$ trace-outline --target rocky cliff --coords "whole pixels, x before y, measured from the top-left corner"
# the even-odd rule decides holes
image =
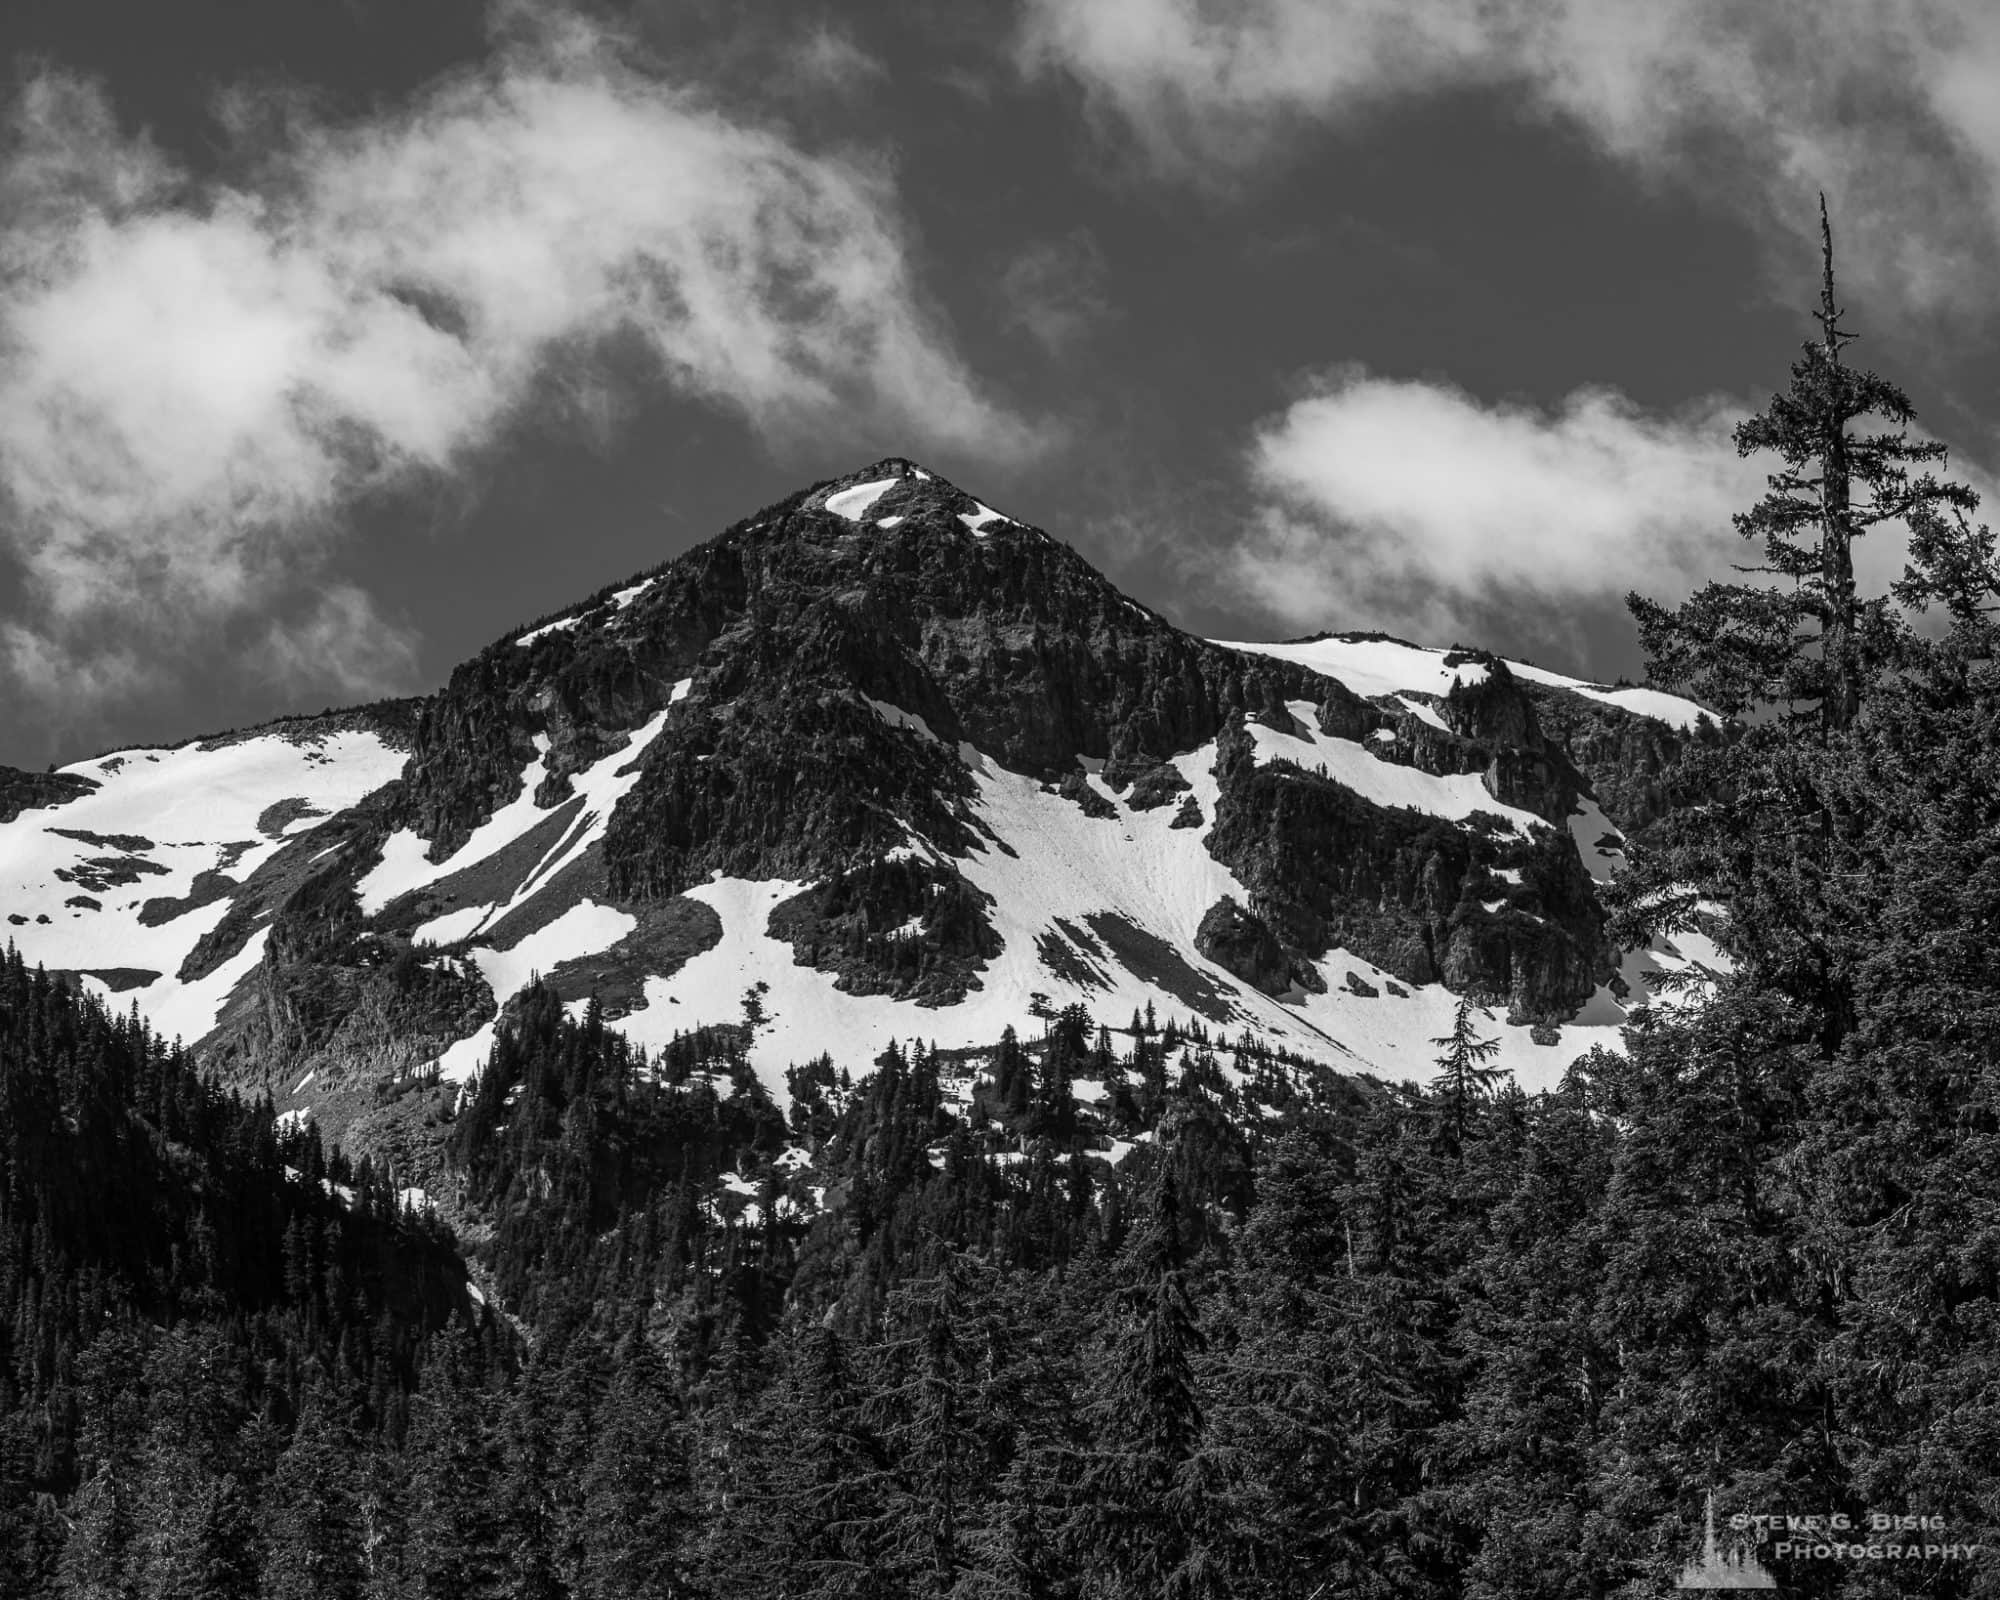
[[[139,1003],[178,1017],[244,1072],[385,1081],[475,1071],[497,1010],[534,974],[657,1046],[696,1026],[740,1026],[774,1085],[791,1060],[838,1048],[860,1067],[895,1033],[988,1043],[1038,995],[1114,1014],[1154,1000],[1350,1064],[1399,1071],[1423,1059],[1453,996],[1472,995],[1521,1030],[1508,1048],[1553,1071],[1563,1029],[1603,1028],[1614,967],[1595,893],[1619,840],[1673,803],[1663,776],[1699,712],[1466,651],[1439,652],[1367,635],[1238,647],[1193,637],[1121,593],[1071,549],[905,460],[891,459],[787,497],[675,560],[499,638],[420,704],[237,736],[184,753],[130,752],[50,775],[0,773],[0,821],[20,872],[44,874],[14,924],[67,955],[84,912],[43,891],[113,856],[148,884],[105,881],[94,927],[136,929],[91,966],[140,972]],[[160,785],[241,784],[242,815],[99,847]]]

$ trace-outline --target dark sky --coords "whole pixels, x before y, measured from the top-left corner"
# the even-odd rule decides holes
[[[13,0],[0,15],[12,113],[0,202],[0,762],[30,766],[430,685],[500,631],[682,550],[798,486],[890,454],[913,455],[998,507],[1070,541],[1141,599],[1202,633],[1258,638],[1355,625],[1490,644],[1603,677],[1639,670],[1621,594],[1683,592],[1734,556],[1727,520],[1759,483],[1728,446],[1731,421],[1783,382],[1815,283],[1814,191],[1830,190],[1860,351],[1900,383],[1980,484],[1995,414],[1987,310],[2000,133],[1983,114],[2000,40],[1973,5],[1933,7],[1922,39],[1883,39],[1886,20],[1836,22],[1802,55],[1774,17],[1724,22],[1693,0],[1417,5],[1278,0],[1191,9],[1175,0],[1011,0],[1005,4],[489,6],[450,0]]]

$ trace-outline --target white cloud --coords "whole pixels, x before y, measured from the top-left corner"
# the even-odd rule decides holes
[[[1295,633],[1346,627],[1386,627],[1428,640],[1470,636],[1495,615],[1534,616],[1553,638],[1589,615],[1615,613],[1630,590],[1670,601],[1760,555],[1737,534],[1730,518],[1762,496],[1770,462],[1737,457],[1731,433],[1745,409],[1720,397],[1670,415],[1651,415],[1611,389],[1579,389],[1551,411],[1520,404],[1488,405],[1444,384],[1376,378],[1354,369],[1337,375],[1258,428],[1249,455],[1254,502],[1241,540],[1222,558],[1226,582]],[[1884,528],[1856,548],[1863,590],[1880,593],[1903,566],[1903,542]]]
[[[1459,86],[1497,86],[1518,95],[1524,108],[1579,128],[1610,156],[1650,175],[1676,177],[1779,234],[1788,252],[1783,291],[1795,293],[1797,238],[1815,225],[1815,190],[1833,194],[1851,280],[1892,289],[1915,311],[1981,309],[2000,247],[2000,12],[1980,0],[1544,0],[1360,0],[1026,0],[1020,53],[1029,70],[1062,71],[1081,83],[1097,113],[1132,128],[1155,160],[1187,174],[1235,170],[1305,122],[1345,123],[1410,97]]]
[[[858,95],[880,86],[888,77],[887,67],[837,26],[824,20],[804,31],[782,54],[783,67],[801,88],[826,90],[841,95]]]
[[[417,675],[417,639],[411,628],[381,616],[372,597],[352,584],[336,583],[320,594],[312,610],[298,620],[272,622],[257,653],[259,664],[287,688],[302,692],[325,685],[352,695],[380,696],[411,691]]]
[[[7,218],[0,290],[0,527],[27,573],[32,614],[12,621],[7,652],[21,687],[35,687],[34,662],[87,661],[96,639],[185,641],[309,588],[358,496],[462,470],[498,440],[550,366],[585,369],[615,341],[645,349],[664,380],[781,437],[852,417],[993,457],[1035,448],[1035,432],[987,399],[922,301],[890,182],[863,159],[813,155],[627,63],[617,42],[571,18],[509,10],[491,63],[435,85],[408,106],[342,125],[242,98],[225,106],[258,176],[230,185],[194,178],[119,126],[98,88],[57,74],[32,80],[18,99],[0,178]],[[348,629],[384,641],[358,591],[338,590],[321,641]],[[119,674],[77,672],[59,693],[116,693]],[[360,685],[335,649],[320,680]]]
[[[47,706],[96,702],[138,693],[146,685],[148,676],[143,663],[125,645],[93,642],[87,648],[72,650],[43,633],[14,623],[0,623],[0,666],[24,695]]]

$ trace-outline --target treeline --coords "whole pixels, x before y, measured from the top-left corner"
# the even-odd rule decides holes
[[[1558,1092],[1526,1097],[1493,1072],[1467,1006],[1426,1089],[1358,1085],[1142,1026],[1116,1037],[1075,1008],[1030,1024],[974,1066],[915,1044],[890,1049],[859,1079],[824,1061],[797,1070],[788,1121],[743,1067],[743,1030],[692,1033],[649,1060],[600,1021],[531,991],[453,1129],[453,1158],[494,1230],[474,1247],[523,1321],[429,1340],[415,1393],[376,1404],[338,1361],[299,1362],[293,1387],[249,1381],[241,1342],[181,1311],[96,1340],[81,1369],[78,1470],[38,1502],[32,1469],[10,1480],[30,1572],[6,1592],[37,1595],[616,1596],[1500,1596],[1654,1591],[1695,1551],[1706,1490],[1730,1510],[1898,1511],[1944,1518],[1956,1542],[1979,1543],[1992,1524],[1995,1287],[1978,1194],[2000,1126],[1977,1087],[1932,1056],[1933,1111],[1888,1101],[1872,1135],[1820,1112],[1844,1094],[1896,1095],[1897,1075],[1828,1061],[1811,1026],[1778,1050],[1769,1029],[1788,1015],[1739,976],[1702,1006],[1643,1013],[1623,1054],[1585,1058]],[[1921,880],[1884,858],[1909,900],[1877,922],[1883,967],[1965,915],[1979,815],[1957,820],[1967,853]],[[1978,1567],[1939,1558],[1879,1570],[1766,1557],[1796,1593],[1977,1594]],[[1904,1006],[1888,979],[1862,1013],[1977,1039],[1970,952],[1941,1005]]]

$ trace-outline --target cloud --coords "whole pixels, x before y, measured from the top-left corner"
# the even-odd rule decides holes
[[[1220,559],[1223,581],[1293,633],[1352,627],[1388,628],[1431,640],[1483,637],[1495,627],[1539,627],[1546,638],[1564,640],[1590,619],[1618,614],[1627,591],[1673,601],[1759,555],[1737,535],[1730,518],[1763,495],[1769,462],[1737,457],[1731,431],[1746,409],[1720,397],[1665,415],[1646,412],[1612,389],[1580,389],[1551,410],[1514,403],[1486,404],[1446,384],[1378,378],[1352,368],[1335,374],[1256,430],[1248,455],[1252,500],[1241,539]],[[1857,546],[1857,573],[1865,592],[1880,592],[1903,567],[1904,544],[1886,528]]]
[[[139,693],[148,683],[146,667],[130,649],[118,643],[92,642],[86,649],[74,650],[31,628],[9,622],[0,624],[0,663],[15,686],[31,700],[52,708],[60,704],[93,703]]]
[[[1471,86],[1501,89],[1526,111],[1578,128],[1606,154],[1652,177],[1683,181],[1776,234],[1792,262],[1815,221],[1815,190],[1832,193],[1853,281],[1894,290],[1915,312],[1982,310],[2000,238],[2000,114],[1990,87],[2000,75],[2000,15],[1982,0],[1829,0],[1812,6],[1747,0],[1382,0],[1026,0],[1019,53],[1029,71],[1064,73],[1080,83],[1095,114],[1131,129],[1157,163],[1184,174],[1236,173],[1307,123],[1346,124],[1416,96]]]
[[[259,664],[289,690],[304,691],[327,685],[349,695],[383,696],[411,691],[417,679],[417,638],[412,628],[381,616],[372,597],[354,584],[335,583],[320,594],[309,613],[294,622],[272,622],[254,655]]]
[[[868,91],[887,80],[887,67],[831,22],[821,21],[798,36],[783,52],[784,67],[802,88],[827,90],[839,95],[855,95]]]
[[[1014,255],[1002,272],[999,287],[1007,326],[1025,333],[1053,357],[1072,350],[1114,312],[1105,288],[1106,264],[1090,230],[1080,227],[1061,237],[1030,243]]]
[[[494,447],[553,370],[585,388],[605,358],[640,350],[663,381],[780,440],[855,418],[996,458],[1034,450],[1036,432],[987,398],[924,303],[889,179],[861,158],[812,154],[632,65],[618,40],[561,14],[505,11],[493,60],[436,84],[410,104],[346,124],[319,119],[308,107],[240,95],[225,103],[234,181],[191,175],[143,139],[125,135],[99,87],[55,72],[32,79],[17,99],[0,175],[7,224],[0,269],[0,530],[25,573],[29,611],[9,621],[5,653],[20,688],[78,698],[120,692],[103,639],[160,651],[206,640],[219,622],[265,615],[315,585],[357,503],[469,470]],[[364,685],[341,638],[389,640],[358,591],[336,589],[298,641],[327,646],[320,682]],[[312,676],[311,657],[283,647],[275,658],[295,675]]]

